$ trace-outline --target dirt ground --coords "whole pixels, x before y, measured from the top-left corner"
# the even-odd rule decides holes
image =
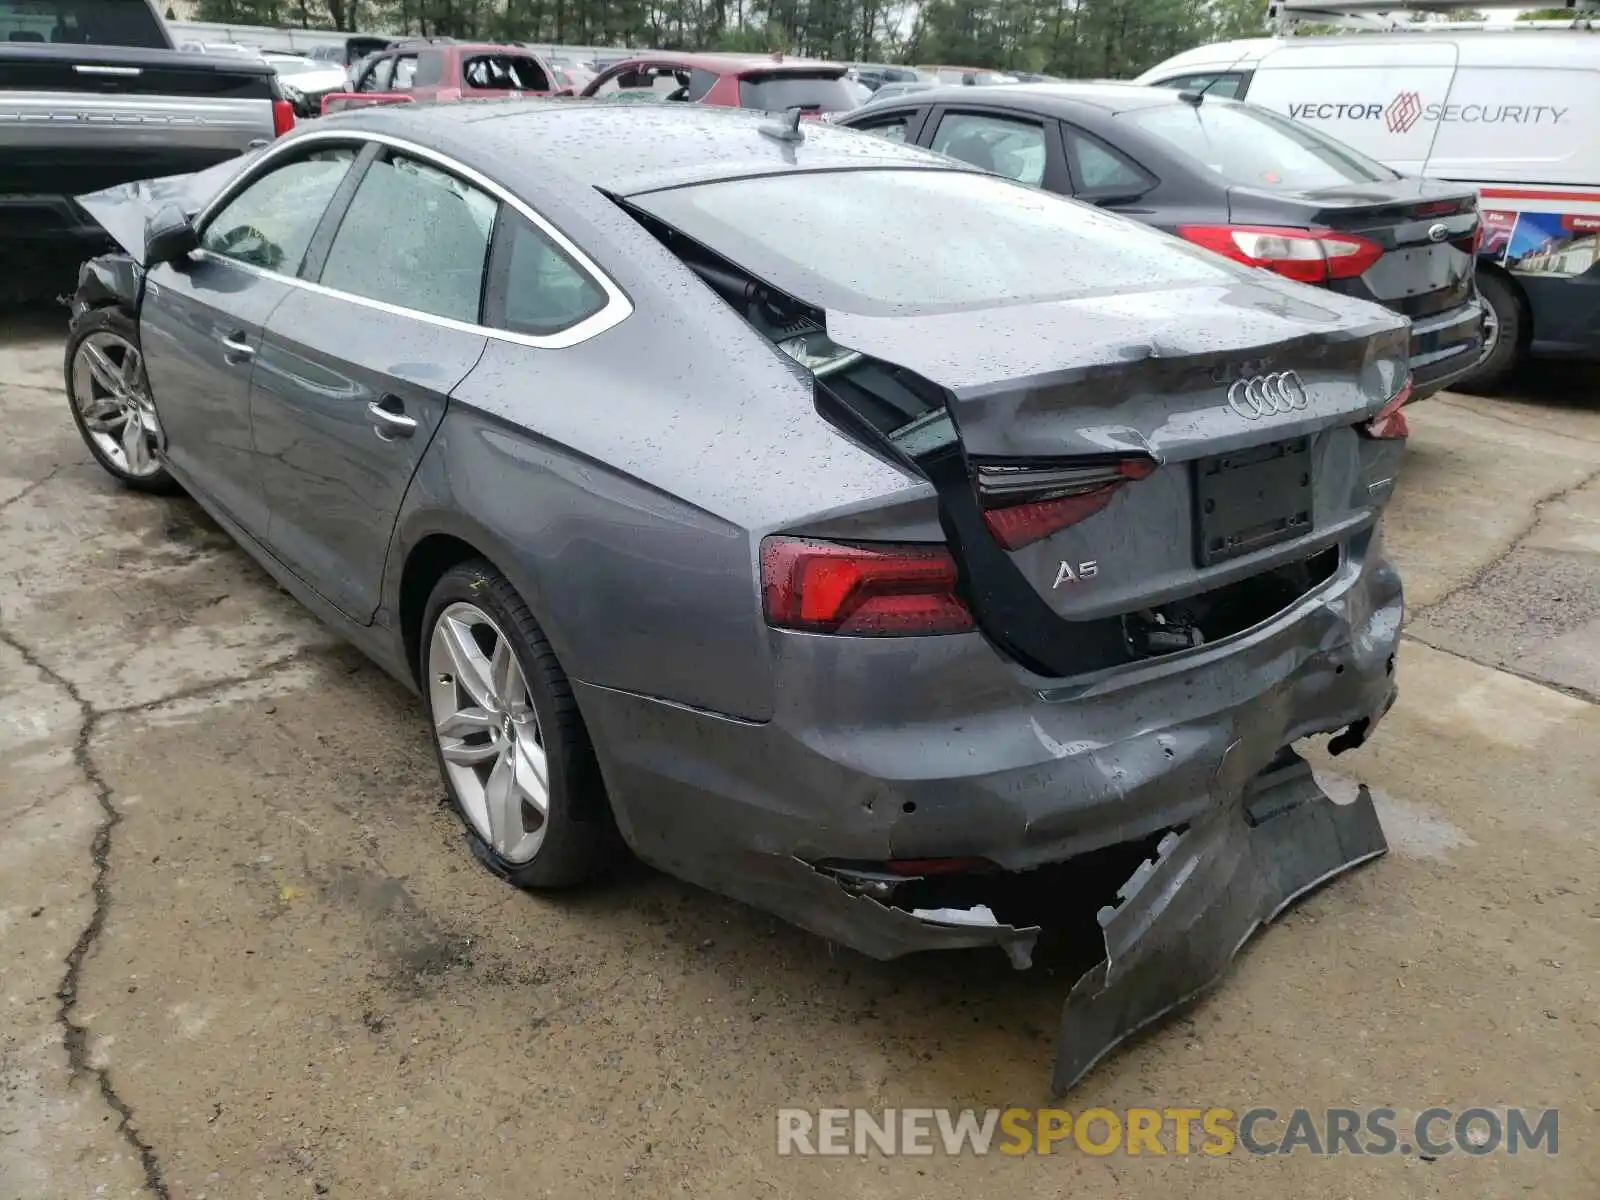
[[[1600,803],[1600,404],[1591,374],[1545,369],[1520,399],[1437,398],[1414,407],[1406,473],[1387,527],[1411,603],[1398,706],[1369,746],[1327,768],[1375,789],[1393,853],[1316,895],[1253,943],[1215,994],[1098,1068],[1068,1104],[1109,1106],[1560,1107],[1558,1156],[1140,1158],[1136,1156],[780,1159],[774,1117],[780,1106],[1042,1106],[1058,1009],[1070,980],[1010,970],[998,954],[876,964],[739,906],[635,866],[583,893],[549,898],[513,892],[475,865],[444,800],[417,704],[306,616],[188,502],[123,494],[89,461],[60,394],[61,323],[10,317],[0,336],[0,1129],[0,1200],[454,1197],[1127,1197],[1600,1197]]]

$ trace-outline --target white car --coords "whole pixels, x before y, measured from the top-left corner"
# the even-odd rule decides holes
[[[1600,36],[1576,24],[1540,22],[1535,28],[1434,23],[1415,25],[1390,15],[1394,31],[1250,39],[1205,46],[1171,58],[1140,75],[1138,82],[1249,100],[1304,122],[1404,173],[1470,183],[1479,187],[1485,234],[1477,270],[1480,291],[1491,310],[1484,360],[1466,385],[1485,391],[1504,381],[1526,353],[1600,359],[1600,228]],[[1281,0],[1273,7],[1278,18],[1326,21],[1330,9],[1356,19],[1386,5],[1310,0]],[[1433,0],[1429,8],[1449,8],[1443,0]]]
[[[262,56],[276,71],[283,91],[301,117],[317,116],[320,112],[322,98],[328,94],[345,90],[348,85],[345,70],[337,64],[297,55],[268,52]]]

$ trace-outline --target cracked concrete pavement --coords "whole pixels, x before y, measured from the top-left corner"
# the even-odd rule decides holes
[[[779,1159],[773,1121],[779,1106],[1044,1105],[1054,1024],[1068,980],[1009,971],[998,955],[873,964],[735,904],[635,867],[585,892],[546,899],[509,890],[475,865],[446,810],[417,705],[281,594],[189,501],[122,494],[79,444],[60,395],[60,323],[10,318],[0,348],[0,877],[0,1200],[585,1195],[867,1197],[1172,1195],[1594,1198],[1600,1187],[1593,1133],[1600,1086],[1600,900],[1595,884],[1600,782],[1600,409],[1586,375],[1515,401],[1443,396],[1411,409],[1414,434],[1388,533],[1412,600],[1398,706],[1369,747],[1318,768],[1373,786],[1394,852],[1317,895],[1254,943],[1212,997],[1098,1069],[1072,1104],[1313,1107],[1560,1106],[1559,1157],[1166,1160],[1140,1157]]]

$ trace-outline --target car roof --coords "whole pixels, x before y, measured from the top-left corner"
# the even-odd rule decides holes
[[[845,69],[844,64],[835,61],[785,56],[779,59],[769,55],[722,53],[696,53],[672,51],[661,51],[635,54],[612,64],[613,67],[636,63],[671,63],[704,70],[718,75],[779,74],[790,71],[809,72],[821,69],[836,70],[842,74]]]
[[[601,100],[491,101],[469,104],[370,106],[306,123],[324,131],[333,128],[388,134],[449,155],[524,195],[537,195],[541,181],[555,173],[580,186],[628,195],[674,186],[752,176],[868,167],[974,170],[966,165],[926,151],[823,122],[804,122],[799,142],[788,142],[761,132],[761,126],[782,123],[782,116],[730,107],[698,105],[621,105]]]

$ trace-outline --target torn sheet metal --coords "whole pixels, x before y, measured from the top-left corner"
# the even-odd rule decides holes
[[[1369,791],[1363,786],[1352,803],[1337,805],[1318,786],[1307,763],[1295,756],[1262,776],[1238,802],[1213,810],[1185,830],[1162,839],[1157,857],[1142,864],[1119,892],[1118,903],[1100,910],[1099,919],[1105,937],[1106,957],[1078,980],[1065,1003],[1052,1082],[1057,1097],[1073,1087],[1106,1055],[1145,1026],[1174,1011],[1217,982],[1248,937],[1299,898],[1330,879],[1384,854],[1388,848]]]
[[[145,236],[148,222],[168,205],[177,206],[188,216],[194,216],[219,192],[255,159],[258,148],[197,172],[135,181],[75,197],[76,203],[92,218],[140,265],[144,262]]]

